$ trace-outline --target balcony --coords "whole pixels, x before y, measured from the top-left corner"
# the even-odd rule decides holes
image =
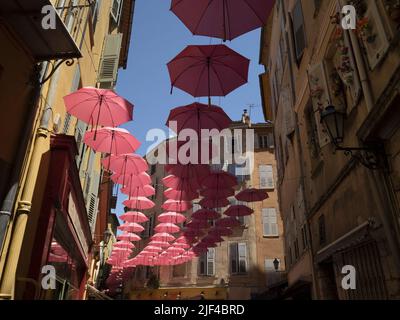
[[[65,59],[78,58],[82,57],[81,53],[79,49],[59,16],[55,12],[55,20],[56,24],[54,29],[44,29],[42,26],[42,20],[46,15],[41,12],[44,6],[53,6],[49,0],[2,0],[0,6],[0,21],[6,25],[16,36],[30,52],[35,60],[39,62],[58,59]]]

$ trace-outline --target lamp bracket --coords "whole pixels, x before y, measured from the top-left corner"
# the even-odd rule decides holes
[[[49,74],[40,82],[40,85],[42,85],[46,83],[54,74],[64,63],[69,67],[71,67],[74,63],[75,62],[74,59],[70,58],[65,58],[67,59],[58,60],[60,61],[53,63],[52,61],[51,64],[51,70]]]
[[[342,147],[335,143],[335,151],[343,151],[346,156],[349,156],[355,159],[364,166],[372,170],[376,170],[380,169],[384,167],[382,159],[385,153],[383,146],[379,145],[373,145],[362,147]]]

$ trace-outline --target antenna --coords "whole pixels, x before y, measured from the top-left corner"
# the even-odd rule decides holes
[[[257,108],[259,107],[254,104],[248,104],[248,106],[247,106],[249,110],[249,116],[251,120],[252,118],[252,110],[253,108]]]

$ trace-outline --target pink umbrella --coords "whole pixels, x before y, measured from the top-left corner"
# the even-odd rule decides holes
[[[180,236],[180,237],[176,239],[175,243],[186,243],[188,244],[193,243],[194,239],[190,237]]]
[[[236,227],[241,225],[240,221],[233,217],[226,217],[221,219],[220,219],[215,222],[216,226],[221,227]]]
[[[146,246],[144,250],[148,252],[154,252],[158,253],[164,250],[160,247],[156,246]]]
[[[233,231],[231,229],[223,227],[213,227],[209,232],[210,235],[224,236],[228,236],[232,235]]]
[[[165,171],[171,174],[180,178],[199,178],[205,176],[206,176],[210,173],[210,169],[209,165],[199,164],[190,164],[190,163],[185,165],[181,164],[169,164],[165,165]]]
[[[114,244],[114,247],[131,249],[135,248],[134,244],[130,243],[132,242],[126,241],[119,241]]]
[[[168,163],[174,165],[176,164],[184,166],[189,164],[193,166],[194,165],[202,164],[203,165],[209,165],[213,155],[215,155],[219,150],[217,145],[212,143],[212,141],[204,140],[195,140],[187,138],[183,141],[171,140],[166,143],[160,147],[163,152],[165,152],[168,157]],[[185,155],[187,159],[182,159],[182,155]]]
[[[171,223],[160,223],[154,228],[155,232],[160,233],[166,232],[167,233],[176,233],[180,232],[180,228],[176,225]]]
[[[125,129],[117,128],[104,127],[95,131],[89,131],[85,133],[84,139],[84,143],[96,151],[99,152],[114,154],[124,154],[134,152],[140,147],[141,143],[126,130]]]
[[[123,175],[130,174],[134,174],[136,175],[140,173],[148,170],[148,165],[146,161],[141,156],[134,154],[123,154],[119,155],[112,155],[103,159],[102,158],[102,163],[103,167],[108,168],[114,172]]]
[[[172,246],[169,244],[171,243],[169,243],[165,241],[159,241],[153,240],[151,241],[150,241],[148,245],[150,245],[164,248]]]
[[[243,216],[248,216],[254,213],[254,210],[253,210],[246,206],[242,205],[236,205],[229,207],[224,213],[225,215],[230,216],[234,216],[238,217]]]
[[[124,231],[127,232],[140,232],[144,231],[144,227],[136,223],[125,223],[119,226],[118,225],[118,230]]]
[[[112,180],[117,183],[123,185],[128,186],[132,189],[137,188],[143,188],[151,183],[151,177],[145,172],[143,172],[136,175],[134,174],[123,175],[117,174],[113,174],[111,177]]]
[[[220,217],[220,214],[217,212],[213,210],[204,209],[200,209],[193,213],[192,214],[192,218],[198,219],[201,220],[211,220],[216,219]]]
[[[166,187],[171,188],[177,190],[184,190],[194,192],[195,192],[202,187],[197,179],[187,178],[181,178],[176,176],[170,175],[162,179],[162,182]]]
[[[164,192],[165,197],[168,199],[177,200],[181,200],[190,201],[198,198],[199,196],[198,192],[182,190],[177,190],[170,188],[165,191]]]
[[[67,112],[90,125],[95,126],[99,126],[97,125],[115,127],[132,120],[133,109],[133,105],[126,100],[117,95],[113,90],[101,89],[89,87],[85,87],[64,97],[64,100]]]
[[[178,253],[182,253],[186,251],[182,248],[176,247],[169,247],[167,250],[167,252]]]
[[[166,242],[170,242],[176,239],[175,238],[175,237],[168,233],[157,233],[151,237],[151,240]]]
[[[195,46],[191,45],[184,49],[181,53],[168,63],[168,68],[170,76],[172,87],[177,87],[195,97],[225,96],[237,88],[247,83],[249,66],[250,60],[246,58],[224,45],[201,45]],[[209,106],[211,102],[209,98]]]
[[[127,207],[131,209],[140,209],[144,210],[151,209],[155,206],[155,203],[152,201],[144,197],[135,197],[124,201],[123,204]]]
[[[183,223],[185,220],[186,222],[186,217],[183,215],[179,213],[175,212],[167,212],[161,214],[157,217],[158,221],[165,223]]]
[[[119,218],[124,221],[126,222],[141,223],[147,222],[149,220],[147,217],[147,216],[140,212],[134,211],[130,211],[120,215],[120,217]]]
[[[194,219],[187,223],[185,227],[189,228],[190,229],[199,229],[208,228],[209,226],[209,224],[207,220],[198,220]]]
[[[217,199],[221,199],[230,197],[234,195],[235,193],[234,189],[230,188],[226,189],[218,188],[220,189],[214,189],[206,188],[208,189],[203,189],[200,193],[201,196],[208,198]]]
[[[145,185],[142,187],[131,187],[129,184],[129,186],[121,188],[121,192],[131,197],[137,196],[148,197],[155,195],[155,188],[149,185]]]
[[[237,200],[247,202],[257,202],[262,201],[268,198],[268,195],[266,191],[252,188],[241,191],[235,197]]]
[[[183,201],[167,200],[162,206],[163,209],[165,210],[179,212],[183,212],[189,210],[193,207],[192,203],[187,201]]]
[[[134,242],[142,240],[140,239],[142,238],[133,233],[132,233],[125,232],[120,235],[117,236],[117,240],[136,241]]]
[[[233,175],[227,172],[223,171],[219,171],[217,172],[213,172],[208,176],[203,179],[201,183],[204,187],[214,189],[222,189],[231,188],[237,185],[237,178]]]
[[[171,111],[167,121],[166,125],[169,126],[170,122],[176,122],[177,126],[176,133],[178,133],[184,129],[191,129],[197,132],[197,133],[200,138],[201,130],[204,129],[210,130],[215,129],[221,131],[229,127],[232,121],[222,108],[215,106],[210,106],[198,103],[193,103],[193,104],[181,107],[176,108]]]
[[[176,243],[176,241],[173,245],[173,247],[184,248],[182,249],[187,249],[191,247],[189,244],[185,243]]]
[[[209,208],[207,209],[216,208],[222,208],[227,206],[230,204],[229,200],[225,199],[216,199],[208,198],[204,198],[198,203],[204,208]]]
[[[193,34],[219,38],[225,40],[232,40],[237,37],[248,32],[263,26],[267,24],[267,20],[275,4],[275,0],[236,0],[232,1],[222,0],[199,0],[195,1],[185,0],[172,0],[171,6],[171,10],[185,25]]]

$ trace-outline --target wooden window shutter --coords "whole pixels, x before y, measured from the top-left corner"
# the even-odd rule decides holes
[[[306,46],[306,42],[304,24],[304,20],[302,7],[301,0],[298,0],[295,5],[293,9],[292,16],[293,32],[295,48],[295,56],[298,63],[301,60],[304,50]]]
[[[234,243],[230,244],[230,255],[231,273],[234,273],[232,274],[238,273],[238,245],[237,243]]]
[[[101,88],[110,89],[114,88],[115,84],[117,80],[119,61],[122,41],[123,34],[119,33],[115,34],[106,35],[104,45],[103,54],[100,63],[100,67],[98,80]]]
[[[95,226],[97,217],[99,200],[98,199],[98,193],[99,189],[100,177],[99,173],[95,172],[92,172],[90,182],[90,192],[88,200],[87,207],[88,219],[93,233]]]
[[[242,273],[246,273],[247,271],[247,244],[245,243],[239,243],[238,246],[239,265],[239,272]]]
[[[208,249],[207,258],[207,275],[212,276],[215,274],[215,248],[210,248]]]

